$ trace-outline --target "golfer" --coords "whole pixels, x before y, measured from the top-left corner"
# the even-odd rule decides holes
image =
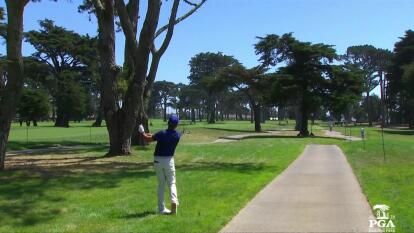
[[[174,159],[174,155],[175,149],[180,139],[180,134],[175,130],[179,122],[179,118],[175,115],[170,115],[168,122],[168,127],[166,130],[162,130],[157,133],[153,135],[149,133],[144,133],[143,127],[141,125],[140,127],[143,134],[146,141],[157,141],[154,154],[154,165],[158,181],[158,209],[161,214],[176,214],[178,205],[179,205],[176,186],[175,168]],[[170,190],[171,204],[171,210],[167,209],[165,205],[164,195],[165,185],[167,184]]]

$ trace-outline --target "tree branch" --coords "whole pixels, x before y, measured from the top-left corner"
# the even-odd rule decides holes
[[[176,19],[178,9],[180,0],[174,0],[173,6],[172,7],[168,25],[167,29],[168,29],[166,36],[159,50],[155,52],[155,56],[159,56],[160,57],[163,55],[167,48],[171,40],[174,30]],[[154,48],[155,50],[155,45]]]
[[[122,28],[124,32],[127,43],[130,49],[130,56],[133,58],[135,55],[135,51],[137,50],[138,46],[136,39],[136,35],[134,32],[134,28],[130,19],[129,16],[127,9],[125,5],[124,0],[115,0],[115,6],[117,10],[120,20]]]
[[[192,6],[196,6],[198,4],[188,1],[190,0],[183,0],[184,2]]]
[[[206,0],[202,0],[199,4],[194,4],[188,1],[185,1],[186,3],[194,5],[194,8],[176,20],[180,0],[175,0],[172,7],[168,24],[160,28],[155,34],[155,38],[161,34],[166,30],[167,30],[166,36],[159,50],[157,51],[154,44],[151,49],[151,52],[153,56],[150,69],[146,79],[147,83],[144,92],[144,96],[147,97],[149,96],[149,91],[150,91],[155,80],[157,71],[161,56],[164,54],[169,45],[173,35],[175,25],[188,17],[192,14],[206,2]]]
[[[97,10],[102,11],[104,10],[104,7],[101,1],[99,0],[93,0],[93,4]]]
[[[133,30],[135,34],[137,33],[137,29],[139,16],[139,10],[140,0],[129,0],[128,4],[126,6],[127,11],[131,22],[134,29],[135,30]]]
[[[138,28],[139,11],[140,1],[141,0],[129,0],[128,5],[127,3],[126,7],[130,21],[132,25],[135,36],[136,36]],[[134,66],[133,57],[131,57],[130,52],[131,50],[128,43],[125,43],[124,60],[124,67],[127,71],[128,72],[128,76],[131,76],[134,72]]]
[[[178,24],[179,23],[187,18],[200,8],[207,0],[202,0],[202,1],[194,6],[194,8],[189,11],[185,14],[175,20],[174,24]],[[156,38],[165,31],[169,28],[170,23],[166,25],[165,25],[159,29],[157,31],[155,35],[155,39]],[[188,4],[188,1],[187,2]]]

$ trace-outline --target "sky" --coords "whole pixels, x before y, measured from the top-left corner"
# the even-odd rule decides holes
[[[370,44],[376,47],[392,50],[394,45],[407,29],[414,29],[414,0],[208,0],[203,6],[189,18],[176,26],[173,38],[169,47],[161,61],[156,80],[166,80],[176,82],[188,83],[189,68],[188,64],[191,57],[201,52],[222,52],[227,55],[232,55],[247,67],[252,67],[258,65],[258,58],[255,54],[253,45],[258,41],[255,37],[270,34],[282,34],[292,32],[297,39],[301,41],[334,45],[339,54],[343,54],[348,46]],[[61,26],[81,34],[88,34],[92,36],[97,35],[97,24],[94,16],[90,17],[85,13],[78,13],[77,8],[82,0],[61,0],[57,3],[52,1],[44,0],[39,3],[29,3],[25,10],[24,21],[24,31],[39,29],[38,21],[46,18],[54,20],[56,25]],[[124,39],[122,32],[116,34],[116,60],[118,64],[123,64],[123,55]],[[163,5],[160,27],[167,22],[169,10],[172,0]],[[23,55],[29,55],[34,52],[33,48],[25,42],[23,48]],[[0,53],[5,54],[5,45],[3,41],[0,46]],[[185,12],[184,3],[179,13]],[[5,6],[5,1],[1,0],[0,6]]]

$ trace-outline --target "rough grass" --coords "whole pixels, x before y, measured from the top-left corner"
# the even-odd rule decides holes
[[[414,134],[414,130],[401,130],[385,129],[384,134],[386,160],[384,161],[381,136],[381,130],[377,128],[366,128],[367,132],[367,137],[366,146],[363,150],[363,142],[341,143],[341,146],[346,154],[351,165],[372,207],[377,204],[385,204],[390,206],[390,213],[395,216],[394,222],[397,228],[397,232],[414,232]],[[354,134],[359,134],[359,128],[353,128]]]

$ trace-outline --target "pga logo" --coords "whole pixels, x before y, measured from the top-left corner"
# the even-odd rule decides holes
[[[382,204],[378,204],[373,207],[376,217],[377,218],[373,220],[369,220],[369,228],[371,229],[376,228],[380,228],[384,230],[384,232],[395,232],[395,225],[392,220],[393,218],[394,220],[394,216],[390,216],[388,212],[390,208],[389,206]]]

